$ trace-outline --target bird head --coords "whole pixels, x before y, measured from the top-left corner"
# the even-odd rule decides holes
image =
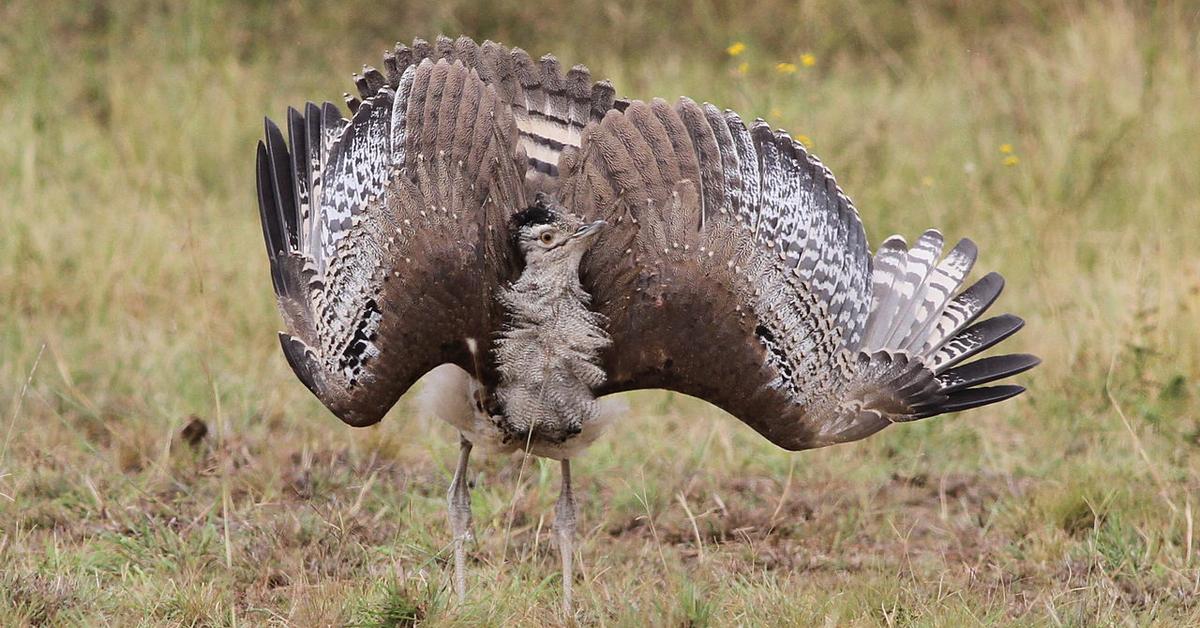
[[[513,216],[511,225],[515,243],[524,256],[526,264],[533,266],[549,263],[571,261],[578,262],[596,235],[607,224],[603,220],[587,223],[567,210],[546,194],[539,193],[531,206]]]

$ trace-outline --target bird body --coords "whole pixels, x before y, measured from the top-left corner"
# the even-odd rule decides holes
[[[430,389],[449,388],[423,397],[437,402],[421,404],[424,410],[456,426],[469,441],[489,451],[511,452],[523,447],[536,455],[562,460],[569,458],[596,439],[607,421],[598,421],[598,405],[592,391],[604,383],[606,375],[600,366],[599,352],[611,343],[599,314],[589,309],[590,297],[579,281],[578,267],[588,241],[603,226],[603,222],[577,226],[556,218],[568,215],[560,208],[551,214],[549,197],[539,195],[537,204],[513,218],[525,265],[517,280],[496,295],[505,312],[505,324],[497,336],[493,357],[500,378],[493,389],[458,368],[429,382]],[[446,401],[446,394],[465,398],[469,408],[463,409],[459,400]],[[457,411],[446,413],[437,410],[443,403]],[[476,343],[470,342],[471,352],[478,352]]]
[[[385,55],[384,72],[365,67],[347,119],[330,103],[288,111],[287,136],[269,120],[257,153],[259,202],[273,282],[287,330],[279,339],[296,376],[335,414],[353,426],[374,424],[418,378],[440,365],[437,413],[461,431],[463,441],[449,500],[455,539],[456,587],[463,595],[463,545],[471,535],[464,473],[473,444],[502,451],[520,449],[563,460],[563,490],[555,523],[568,576],[575,519],[568,461],[600,434],[610,418],[596,397],[634,389],[665,387],[717,404],[782,448],[797,450],[862,439],[887,426],[1002,401],[1023,391],[1020,386],[986,384],[1031,368],[1038,359],[1021,353],[967,361],[1020,329],[1020,318],[1003,315],[975,322],[999,295],[1004,280],[993,272],[963,289],[978,252],[965,238],[943,255],[943,236],[930,229],[911,245],[893,235],[872,255],[858,213],[825,166],[791,137],[759,120],[747,126],[737,114],[681,97],[675,104],[621,100],[607,81],[592,83],[587,69],[577,65],[564,75],[554,56],[535,62],[523,51],[463,37],[397,47]]]
[[[534,207],[517,215],[517,233],[526,266],[516,281],[498,294],[505,311],[505,325],[498,338],[494,354],[500,379],[496,392],[500,427],[507,437],[518,442],[536,441],[540,444],[560,444],[580,434],[596,415],[594,391],[605,382],[606,376],[600,364],[599,352],[610,344],[601,315],[589,309],[590,296],[580,284],[578,268],[587,244],[603,226],[602,221],[570,231],[572,226],[558,218],[567,214],[564,209],[551,210],[549,198],[540,195]]]

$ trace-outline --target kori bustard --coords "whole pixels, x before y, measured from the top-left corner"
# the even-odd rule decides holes
[[[705,399],[734,415],[781,448],[798,450],[862,439],[890,425],[1002,401],[1024,391],[1019,385],[985,385],[1037,365],[1033,355],[1004,355],[965,362],[1020,329],[1023,320],[1007,314],[976,322],[1002,290],[1002,276],[991,272],[963,290],[978,249],[965,238],[945,252],[942,234],[928,230],[911,245],[893,235],[871,255],[858,213],[825,166],[786,133],[690,99],[644,102],[617,98],[609,81],[593,82],[582,65],[564,73],[550,54],[535,62],[523,50],[445,37],[385,52],[383,72],[367,66],[355,79],[360,97],[347,96],[348,118],[332,103],[287,110],[286,135],[269,120],[257,156],[258,195],[274,288],[287,332],[278,337],[295,375],[336,415],[352,426],[374,425],[420,376],[440,365],[455,365],[440,381],[438,414],[461,432],[460,455],[448,497],[457,593],[465,596],[465,544],[472,534],[466,469],[471,449],[527,452],[562,461],[562,488],[553,523],[562,556],[564,607],[570,612],[576,514],[569,460],[599,436],[608,421],[596,397],[633,389],[664,388]]]

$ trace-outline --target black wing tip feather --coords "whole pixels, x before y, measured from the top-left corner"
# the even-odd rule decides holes
[[[970,346],[962,353],[935,369],[935,387],[925,389],[910,395],[912,412],[905,420],[921,419],[943,414],[963,411],[1003,401],[1024,392],[1024,387],[1010,384],[993,386],[984,385],[1028,371],[1042,363],[1040,358],[1030,354],[1008,354],[988,357],[962,363],[1008,338],[1024,326],[1025,320],[1011,314],[1002,314],[971,325],[957,336],[966,337]]]
[[[1008,354],[983,358],[946,371],[936,378],[945,385],[940,392],[952,393],[985,384],[1030,370],[1042,362],[1039,357],[1029,354]]]
[[[992,270],[962,292],[979,301],[976,316],[980,315],[993,305],[1003,291],[1006,282],[1002,274]]]
[[[987,350],[1011,336],[1024,327],[1025,321],[1016,315],[1006,313],[989,318],[971,325],[957,334],[954,339],[966,339],[970,346],[960,353],[955,354],[944,363],[938,365],[935,370],[940,375],[955,366],[978,354]]]
[[[962,237],[956,244],[954,249],[959,249],[966,255],[972,259],[972,264],[977,257],[979,250],[977,243],[972,239],[968,237]],[[988,274],[1000,274],[992,272]],[[1003,280],[1002,275],[1000,277],[1002,282]]]
[[[282,132],[278,125],[268,117],[264,119],[267,155],[272,173],[272,183],[276,201],[276,211],[283,229],[284,243],[295,248],[295,239],[298,233],[298,219],[299,211],[296,201],[292,158]]]
[[[268,256],[273,286],[276,294],[282,294],[285,284],[279,257],[287,253],[283,243],[283,226],[280,222],[277,198],[274,193],[273,173],[267,147],[264,141],[260,140],[257,144],[256,159],[256,182],[261,224]]]
[[[977,348],[961,357],[959,361],[988,349],[1016,333],[1024,327],[1025,321],[1021,317],[1008,313],[1004,313],[975,324],[967,329],[979,334],[981,338],[980,344]]]
[[[917,405],[915,418],[925,418],[937,415],[963,411],[1000,402],[1016,396],[1025,391],[1025,387],[1010,384],[993,386],[984,385],[1025,372],[1041,364],[1041,358],[1030,354],[1006,354],[978,359],[959,366],[948,365],[936,375],[936,380],[941,385],[929,403]],[[954,362],[960,362],[993,346],[1010,336],[1023,327],[1024,320],[1012,314],[1003,314],[975,324],[967,330],[978,335],[978,345]]]
[[[276,294],[280,296],[289,295],[293,287],[283,260],[298,249],[300,222],[300,210],[298,202],[299,189],[296,184],[299,165],[296,160],[304,157],[292,155],[299,146],[307,141],[304,117],[295,109],[289,107],[287,123],[294,150],[289,151],[280,127],[268,117],[264,117],[264,138],[258,142],[256,157],[256,177],[260,215],[268,254],[271,264],[272,281]]]
[[[955,392],[949,395],[945,401],[937,405],[927,416],[964,411],[1004,401],[1025,392],[1025,387],[1017,385],[1001,385],[997,386],[969,388]]]

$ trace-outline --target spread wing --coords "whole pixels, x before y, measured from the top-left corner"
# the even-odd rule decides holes
[[[481,372],[502,316],[494,293],[518,272],[507,237],[508,215],[527,206],[532,190],[553,186],[561,150],[578,145],[585,124],[601,118],[615,100],[608,82],[591,83],[587,70],[578,65],[562,76],[556,59],[548,55],[535,62],[522,51],[463,38],[429,43],[419,39],[385,54],[383,71],[367,67],[355,79],[360,96],[347,98],[349,120],[331,103],[289,110],[284,131],[268,120],[257,158],[258,196],[273,285],[286,328],[279,341],[294,372],[321,401],[348,424],[365,425],[378,421],[411,384],[431,368],[450,361],[471,372]]]
[[[597,307],[608,319],[614,346],[604,358],[609,381],[601,393],[643,388],[665,388],[703,398],[730,412],[783,448],[801,449],[860,439],[890,424],[997,402],[1022,392],[1020,386],[980,386],[1036,365],[1033,356],[1008,355],[957,365],[1016,331],[1023,322],[1008,314],[970,325],[997,297],[1003,282],[995,273],[959,293],[977,251],[966,239],[942,258],[942,237],[935,231],[927,232],[909,249],[899,237],[887,239],[873,258],[857,213],[828,170],[799,143],[759,121],[747,128],[736,114],[682,99],[676,104],[635,102],[585,129],[580,148],[566,150],[561,161],[563,203],[588,219],[605,218],[612,225],[586,256],[581,273]]]

